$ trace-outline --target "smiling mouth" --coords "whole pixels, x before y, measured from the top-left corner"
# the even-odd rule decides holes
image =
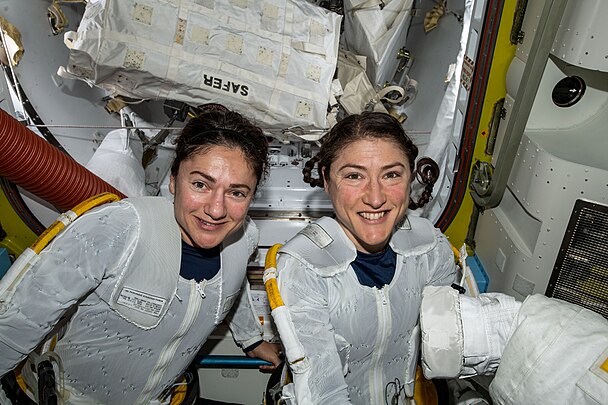
[[[384,217],[386,213],[386,211],[381,211],[383,212],[361,212],[359,215],[363,217],[364,219],[369,220],[378,220]]]
[[[199,222],[203,227],[214,228],[221,226],[224,223],[213,223],[197,218]]]

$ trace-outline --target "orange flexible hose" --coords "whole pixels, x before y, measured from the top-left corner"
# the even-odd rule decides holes
[[[55,206],[61,212],[68,210],[90,197],[105,192],[110,192],[124,199],[125,195],[91,172],[67,155],[54,147],[23,125],[9,114],[0,109],[0,176],[4,177]]]

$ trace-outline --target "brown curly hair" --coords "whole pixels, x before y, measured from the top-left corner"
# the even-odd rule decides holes
[[[439,168],[435,162],[429,158],[420,159],[414,171],[414,163],[418,153],[418,148],[407,135],[399,122],[393,117],[385,113],[375,112],[365,112],[348,116],[339,122],[322,138],[320,151],[307,162],[302,170],[304,181],[314,187],[324,187],[323,177],[329,179],[330,167],[344,148],[357,141],[365,139],[381,139],[393,141],[402,150],[408,161],[410,172],[424,185],[424,190],[418,201],[410,200],[409,209],[415,209],[424,206],[431,198],[433,187],[439,175]],[[313,176],[315,169],[317,175]]]

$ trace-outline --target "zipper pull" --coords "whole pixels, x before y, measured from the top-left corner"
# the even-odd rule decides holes
[[[383,305],[387,305],[388,302],[387,301],[384,291],[384,289],[380,289],[379,292],[381,297],[382,303]]]
[[[204,280],[199,283],[196,284],[196,289],[202,298],[203,299],[207,298],[204,292],[204,288],[206,283],[206,280]]]

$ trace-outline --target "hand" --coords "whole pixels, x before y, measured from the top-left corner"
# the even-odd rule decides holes
[[[277,366],[281,363],[280,352],[281,354],[281,347],[279,344],[275,344],[264,341],[259,345],[252,350],[245,353],[247,356],[256,358],[270,362],[273,365],[269,366],[263,365],[258,368],[262,372],[270,373],[275,370]]]

